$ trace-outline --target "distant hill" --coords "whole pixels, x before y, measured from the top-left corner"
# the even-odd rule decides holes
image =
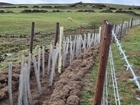
[[[14,4],[4,2],[0,2],[0,6],[5,5],[12,5]]]

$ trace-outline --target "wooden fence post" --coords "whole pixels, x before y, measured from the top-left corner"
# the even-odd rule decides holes
[[[102,27],[99,27],[99,44],[101,40],[101,33]]]
[[[33,21],[32,23],[31,30],[30,43],[30,52],[32,55],[33,44],[34,32],[35,23]]]
[[[56,30],[55,35],[54,46],[56,46],[56,44],[58,41],[59,29],[59,22],[57,22],[56,24],[56,28],[55,32]]]
[[[83,29],[82,31],[82,25],[81,25],[79,30],[79,34],[82,34]]]
[[[107,62],[108,58],[109,48],[111,40],[112,25],[108,24],[108,22],[106,21],[104,21],[103,26],[101,41],[100,47],[100,51],[99,62],[98,75],[96,83],[96,89],[94,99],[94,105],[101,105],[102,96],[103,92],[103,89],[105,77]]]
[[[133,26],[133,18],[131,18],[130,28],[134,27]]]
[[[124,21],[122,21],[120,33],[120,38],[119,39],[121,40],[123,32],[123,27]]]
[[[96,32],[96,28],[94,24],[94,36]]]

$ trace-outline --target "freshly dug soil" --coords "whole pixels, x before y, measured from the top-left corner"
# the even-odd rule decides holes
[[[62,68],[62,73],[60,74],[59,75],[56,71],[56,75],[54,79],[54,84],[50,88],[49,83],[49,77],[46,72],[46,76],[44,79],[41,75],[41,84],[43,93],[40,96],[37,86],[37,84],[33,68],[33,64],[31,67],[31,71],[30,80],[31,90],[33,101],[33,105],[78,105],[80,101],[80,99],[79,97],[83,84],[82,80],[88,71],[91,70],[92,67],[94,63],[94,57],[98,54],[99,50],[99,46],[100,45],[89,48],[82,53],[70,64],[69,63],[69,57],[67,57],[67,63],[66,61],[67,66],[64,68]],[[6,70],[0,73],[0,105],[9,105],[8,90],[8,71]],[[18,99],[19,76],[20,72],[20,66],[15,66],[17,67],[13,67],[12,78],[12,85],[13,99],[14,105],[17,105]],[[48,50],[45,54],[45,63],[47,66],[48,56]],[[46,66],[46,70],[47,72],[47,68]]]

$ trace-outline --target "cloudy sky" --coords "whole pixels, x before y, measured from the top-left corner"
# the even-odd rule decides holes
[[[6,2],[16,4],[30,4],[45,3],[72,3],[81,1],[87,3],[106,3],[121,4],[136,5],[140,5],[140,0],[0,0],[0,2]]]

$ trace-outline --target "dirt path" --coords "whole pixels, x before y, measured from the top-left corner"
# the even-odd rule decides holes
[[[33,105],[78,105],[80,100],[79,96],[83,85],[82,80],[87,72],[91,69],[94,63],[94,57],[98,54],[99,50],[99,46],[95,46],[97,47],[92,47],[88,49],[82,53],[69,65],[68,60],[67,63],[67,67],[62,69],[62,71],[63,71],[61,75],[57,73],[56,72],[56,76],[54,80],[54,84],[51,88],[49,85],[49,76],[47,76],[47,73],[45,78],[41,78],[41,82],[43,94],[39,96],[39,92],[37,87],[37,83],[35,77],[34,70],[33,72],[33,67],[32,65],[31,74],[31,91],[33,99]],[[0,74],[0,105],[9,105],[8,90],[8,85],[7,87],[8,79],[8,74],[7,70],[1,73]],[[15,66],[17,67],[13,67],[12,82],[13,99],[14,105],[17,105],[18,93],[18,82],[20,70],[20,66]],[[48,52],[46,52],[46,62],[45,62],[47,65]]]

